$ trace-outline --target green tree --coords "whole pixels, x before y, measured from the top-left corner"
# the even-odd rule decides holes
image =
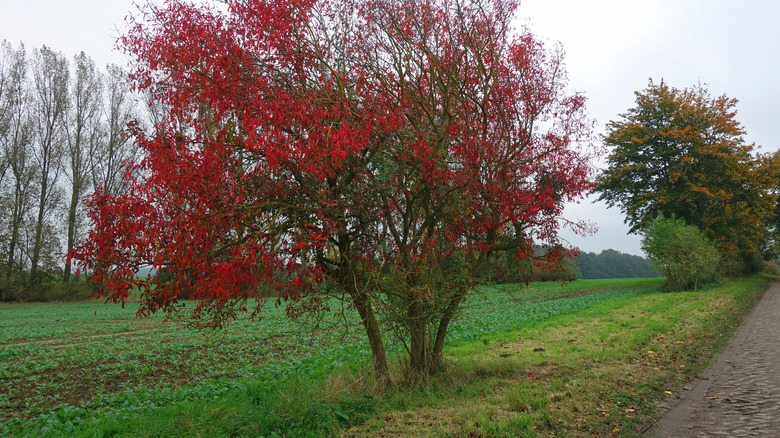
[[[683,220],[675,218],[665,218],[661,216],[646,226],[642,247],[658,270],[666,277],[669,290],[676,291],[690,289],[696,290],[699,286],[715,279],[717,267],[720,258],[720,254],[714,243],[710,240],[695,226],[686,224]]]
[[[656,85],[651,79],[646,90],[636,93],[636,106],[620,116],[621,120],[608,123],[605,143],[613,148],[608,159],[608,168],[598,179],[596,189],[609,206],[618,206],[625,213],[632,232],[640,232],[658,215],[673,216],[699,228],[716,243],[726,262],[723,266],[732,271],[749,270],[749,262],[768,239],[767,223],[771,222],[776,196],[773,191],[776,181],[774,169],[777,159],[753,153],[754,145],[743,142],[744,128],[735,120],[737,100],[722,96],[715,98],[710,96],[706,87],[700,84],[688,89],[679,90],[663,83]]]

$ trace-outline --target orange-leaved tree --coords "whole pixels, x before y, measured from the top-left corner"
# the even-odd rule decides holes
[[[726,96],[712,97],[704,84],[680,90],[663,83],[656,84],[651,79],[646,89],[636,93],[636,105],[621,116],[621,120],[609,122],[604,140],[612,149],[608,159],[608,167],[598,178],[596,189],[609,206],[619,206],[624,213],[632,232],[640,232],[659,215],[678,218],[697,227],[717,243],[726,263],[724,268],[733,272],[751,269],[751,262],[767,243],[776,197],[774,190],[777,184],[777,160],[775,156],[754,153],[755,146],[744,142],[745,130],[736,119],[736,100]]]

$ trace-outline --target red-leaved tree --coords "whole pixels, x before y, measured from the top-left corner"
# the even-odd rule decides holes
[[[244,311],[254,312],[271,296],[285,303],[291,316],[319,308],[327,291],[336,291],[358,311],[370,345],[376,378],[386,383],[388,372],[381,322],[395,323],[407,346],[411,371],[424,375],[439,369],[447,327],[478,276],[496,251],[511,251],[542,266],[558,264],[567,254],[556,233],[563,223],[583,232],[586,224],[561,220],[564,202],[580,199],[591,187],[591,125],[585,114],[583,96],[566,94],[561,49],[548,50],[527,31],[516,32],[511,25],[518,2],[505,0],[227,0],[227,12],[170,0],[161,7],[147,7],[134,19],[121,44],[138,59],[132,77],[137,88],[151,94],[166,112],[153,131],[134,135],[144,158],[127,166],[130,189],[126,194],[97,193],[89,203],[93,225],[89,239],[74,254],[108,298],[123,302],[132,286],[143,290],[141,313],[178,310],[173,306],[183,293],[198,301],[192,319],[216,326]],[[169,274],[150,279],[135,278],[136,269],[148,264]],[[535,255],[540,244],[549,250],[541,257]]]

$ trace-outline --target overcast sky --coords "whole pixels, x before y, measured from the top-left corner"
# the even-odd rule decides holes
[[[780,119],[777,108],[780,96],[780,1],[770,0],[522,0],[518,25],[527,25],[540,37],[551,42],[560,41],[567,53],[566,61],[571,87],[587,95],[589,112],[598,122],[597,132],[601,133],[605,124],[634,105],[634,91],[645,89],[649,77],[681,89],[700,82],[708,84],[712,95],[724,94],[739,99],[737,120],[747,129],[746,141],[760,145],[765,153],[780,148]],[[94,59],[100,67],[108,63],[126,64],[126,58],[114,49],[116,39],[124,25],[124,18],[133,8],[133,0],[4,0],[0,6],[0,38],[15,44],[23,41],[28,50],[46,45],[70,58],[82,51]],[[600,229],[596,235],[583,238],[564,233],[568,241],[585,251],[596,252],[609,248],[632,254],[642,254],[638,236],[628,234],[621,212],[587,200],[580,204],[567,207],[566,216],[571,219],[584,218],[596,223]]]

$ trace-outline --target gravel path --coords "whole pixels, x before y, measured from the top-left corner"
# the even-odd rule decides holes
[[[756,306],[719,356],[716,363],[709,368],[695,385],[677,396],[678,400],[648,433],[647,437],[780,437],[780,282],[776,282],[765,291]]]

